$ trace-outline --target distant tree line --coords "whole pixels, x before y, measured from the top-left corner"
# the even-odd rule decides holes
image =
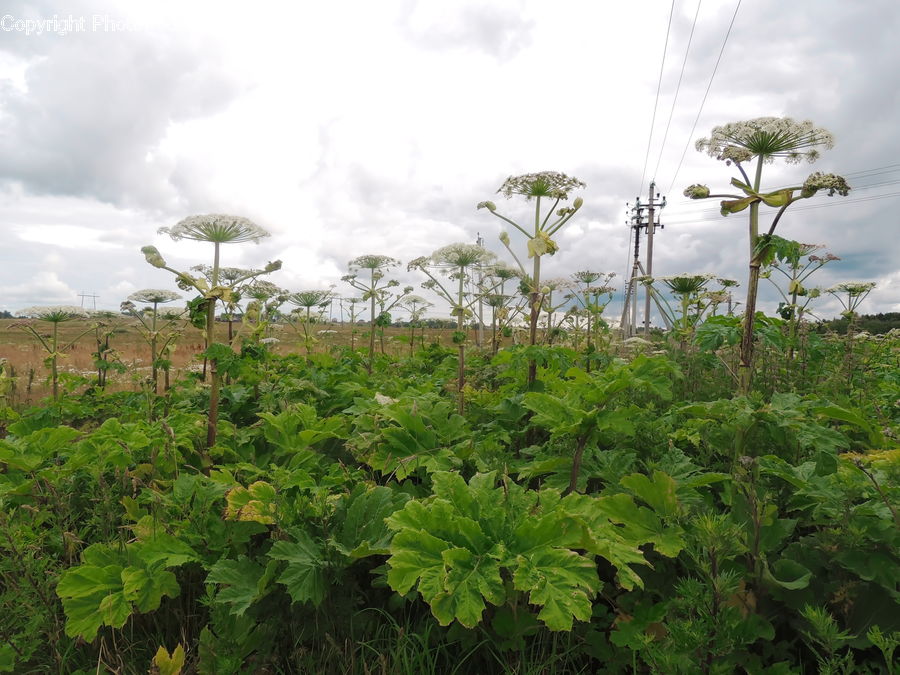
[[[854,322],[854,330],[861,332],[865,331],[871,334],[884,334],[895,328],[900,329],[900,311],[867,315],[859,315]],[[849,319],[845,317],[824,321],[816,325],[816,331],[821,333],[830,332],[846,335]]]

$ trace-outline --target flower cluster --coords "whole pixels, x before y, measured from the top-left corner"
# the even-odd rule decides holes
[[[431,257],[432,262],[437,265],[447,265],[455,267],[469,267],[477,264],[489,262],[494,256],[490,251],[476,244],[455,243],[443,247],[434,251]]]
[[[802,187],[801,193],[803,197],[810,197],[820,190],[828,190],[828,196],[832,196],[836,193],[842,196],[847,196],[851,188],[843,177],[839,175],[830,173],[814,172],[807,178]]]
[[[691,185],[683,191],[683,195],[691,199],[704,199],[710,196],[710,190],[708,186],[698,184]]]
[[[808,259],[811,262],[818,262],[825,263],[833,261],[840,260],[841,258],[831,253],[826,253],[824,256],[810,255]]]
[[[171,228],[165,227],[158,230],[159,234],[167,234],[174,240],[186,239],[216,243],[237,243],[251,241],[257,243],[262,239],[269,236],[268,232],[248,219],[243,217],[220,214],[208,214],[187,217]]]
[[[348,263],[348,267],[351,271],[360,269],[377,270],[383,268],[388,268],[398,266],[401,262],[394,258],[388,256],[371,254],[361,256],[354,259]]]
[[[183,296],[172,291],[160,289],[145,289],[135,292],[128,296],[127,300],[134,302],[157,304],[171,302],[182,298]]]
[[[585,187],[585,182],[560,172],[547,171],[508,177],[497,192],[508,198],[517,195],[525,196],[529,201],[533,197],[547,197],[564,200],[568,198],[569,193],[573,190]],[[487,202],[483,202],[485,207],[490,208]]]
[[[17,316],[36,319],[53,323],[58,323],[74,319],[83,319],[89,317],[89,312],[81,307],[70,305],[60,305],[56,306],[34,306],[25,308],[16,312]]]
[[[757,156],[769,163],[779,156],[789,163],[798,163],[803,160],[814,162],[819,157],[818,147],[831,148],[834,143],[833,135],[823,128],[815,127],[811,121],[796,121],[790,118],[762,117],[745,121],[731,123],[714,128],[709,138],[699,139],[696,143],[696,149],[720,160],[740,163],[748,161]]]
[[[857,296],[866,294],[876,287],[875,282],[842,282],[826,290],[829,293],[846,293],[851,296]]]

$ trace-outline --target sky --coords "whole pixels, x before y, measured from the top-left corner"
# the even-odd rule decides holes
[[[631,266],[627,204],[647,197],[650,180],[668,201],[654,243],[653,274],[707,273],[737,279],[745,287],[748,241],[746,214],[720,217],[716,200],[694,203],[681,196],[685,186],[701,182],[720,192],[734,175],[732,168],[694,149],[694,142],[720,124],[763,116],[809,119],[832,132],[837,142],[813,165],[765,165],[763,187],[800,184],[812,170],[844,174],[853,189],[848,197],[820,195],[791,207],[776,230],[783,237],[819,244],[842,259],[819,270],[809,283],[826,288],[841,281],[874,281],[878,285],[859,309],[865,313],[900,311],[900,245],[897,137],[900,6],[895,0],[840,1],[834,0],[633,0],[628,2],[508,0],[353,0],[328,2],[47,2],[5,0],[0,12],[0,310],[52,303],[116,308],[131,292],[146,288],[176,289],[171,274],[147,265],[139,248],[155,244],[174,269],[212,261],[211,244],[172,240],[156,231],[194,214],[222,213],[246,216],[272,233],[263,243],[224,246],[223,265],[254,268],[279,258],[284,266],[270,280],[292,291],[330,287],[349,298],[353,290],[341,281],[350,259],[366,254],[389,255],[403,262],[392,274],[402,283],[417,286],[426,279],[405,264],[448,244],[484,238],[485,246],[512,263],[498,239],[503,223],[475,205],[490,199],[510,218],[527,221],[531,204],[495,194],[507,176],[549,170],[583,179],[583,207],[555,238],[560,251],[542,261],[545,279],[586,269],[616,273],[621,288]],[[842,307],[827,294],[811,305],[819,317],[835,316]],[[761,308],[774,311],[778,294],[764,282]],[[430,314],[448,316],[449,308],[437,305]],[[619,292],[608,316],[622,310]]]

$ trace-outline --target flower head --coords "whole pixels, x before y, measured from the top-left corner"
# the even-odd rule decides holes
[[[328,290],[305,290],[294,293],[288,296],[288,301],[300,307],[306,308],[321,307],[326,305],[335,297],[330,289]]]
[[[710,280],[714,278],[713,275],[705,274],[698,274],[694,275],[688,274],[681,274],[677,275],[664,277],[657,277],[656,280],[661,281],[674,293],[680,295],[689,295],[701,291]]]
[[[147,245],[141,248],[141,252],[145,255],[146,262],[157,268],[163,268],[166,266],[166,262],[156,247]]]
[[[25,308],[16,312],[17,316],[36,319],[53,323],[59,323],[70,320],[89,318],[89,312],[83,308],[71,305],[60,305],[58,306],[34,306]]]
[[[161,289],[145,289],[135,292],[128,296],[127,300],[134,302],[158,304],[171,302],[182,298],[183,296],[175,292]]]
[[[699,184],[694,184],[683,190],[683,195],[691,199],[703,199],[709,197],[710,194],[710,190],[707,186]]]
[[[455,267],[469,267],[477,264],[490,262],[494,258],[494,254],[482,247],[475,244],[458,243],[454,243],[434,251],[431,257],[432,262],[437,265],[445,265]]]
[[[509,176],[497,192],[510,199],[514,195],[523,195],[529,200],[533,197],[548,197],[556,199],[567,199],[570,192],[576,189],[585,187],[585,182],[560,172],[547,171],[516,176]]]
[[[823,128],[815,127],[811,121],[796,121],[790,118],[762,117],[754,119],[726,124],[714,128],[709,138],[699,139],[696,143],[696,149],[725,162],[745,162],[757,156],[767,162],[774,161],[779,156],[789,163],[798,163],[804,159],[812,163],[819,157],[818,147],[832,148],[834,143],[833,135]]]
[[[348,263],[349,270],[365,269],[374,270],[393,267],[400,265],[400,261],[389,256],[369,254],[357,257]]]
[[[164,227],[159,229],[158,233],[167,234],[174,240],[186,239],[216,243],[237,243],[251,241],[258,243],[261,239],[270,236],[268,232],[245,217],[220,214],[207,214],[190,216],[180,221],[172,228]]]
[[[843,177],[835,174],[830,173],[814,172],[807,178],[802,187],[801,193],[803,197],[810,197],[816,194],[820,190],[828,190],[828,196],[832,196],[836,193],[842,196],[847,196],[851,188]]]

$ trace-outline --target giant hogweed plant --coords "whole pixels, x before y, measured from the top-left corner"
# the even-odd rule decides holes
[[[120,306],[120,311],[136,318],[140,324],[140,334],[147,343],[150,350],[151,383],[154,393],[158,393],[158,372],[161,367],[166,374],[167,383],[170,363],[165,357],[171,350],[180,335],[181,320],[185,310],[161,313],[158,308],[160,304],[165,304],[182,298],[181,294],[162,289],[144,289],[131,294]],[[135,303],[152,305],[139,311]]]
[[[534,225],[523,226],[512,219],[498,212],[496,204],[491,201],[480,202],[476,208],[485,208],[492,214],[512,227],[527,238],[527,258],[533,260],[530,276],[519,258],[511,248],[509,233],[505,231],[500,235],[501,241],[514,259],[529,287],[529,346],[537,345],[537,327],[542,305],[541,266],[541,256],[555,254],[559,247],[552,238],[575,214],[583,204],[582,197],[577,197],[570,207],[557,208],[562,201],[566,201],[572,191],[585,187],[585,183],[578,179],[559,172],[546,171],[509,177],[497,191],[505,197],[522,196],[528,201],[534,200]],[[527,381],[529,386],[534,382],[537,372],[537,362],[530,362]]]
[[[316,341],[311,332],[312,323],[321,312],[328,307],[334,297],[332,290],[309,289],[289,294],[287,298],[288,302],[296,306],[303,333],[303,343],[308,356],[312,353],[312,349]],[[293,326],[295,321],[288,315],[287,319]],[[317,313],[313,316],[313,309]]]
[[[465,346],[466,334],[464,330],[466,316],[473,316],[473,307],[477,301],[478,293],[471,293],[466,290],[473,280],[471,276],[472,270],[489,263],[493,260],[495,254],[477,245],[459,243],[446,246],[433,252],[431,256],[418,258],[408,264],[408,270],[418,269],[430,278],[425,284],[451,305],[451,315],[457,319],[457,328],[452,340],[457,344],[458,352],[457,390],[459,415],[464,413],[465,361]],[[440,279],[441,275],[449,276],[449,281],[455,282],[455,289],[446,285]]]
[[[789,369],[793,365],[799,344],[798,335],[800,327],[812,301],[820,297],[823,290],[809,285],[809,278],[827,264],[841,259],[831,253],[817,254],[824,246],[798,242],[772,235],[769,241],[770,247],[761,276],[769,280],[776,288],[781,298],[778,312],[788,323],[788,338],[787,365]],[[783,285],[786,281],[784,288],[772,278],[777,274]]]
[[[146,246],[141,249],[147,262],[157,268],[173,273],[180,288],[194,290],[200,294],[205,315],[206,349],[210,353],[211,377],[210,400],[207,433],[207,448],[212,447],[216,441],[219,401],[220,376],[218,372],[218,359],[214,345],[214,338],[216,303],[220,300],[227,303],[232,299],[237,285],[281,268],[281,260],[270,262],[264,269],[248,271],[245,276],[237,278],[226,284],[220,277],[220,249],[223,244],[243,243],[251,241],[257,243],[270,234],[247,218],[218,214],[189,216],[172,227],[159,228],[159,233],[168,235],[175,241],[183,239],[212,243],[214,247],[213,261],[208,281],[205,275],[196,277],[167,266],[166,261],[154,246]]]
[[[579,316],[583,314],[585,321],[585,344],[586,368],[587,372],[591,372],[592,366],[592,357],[595,351],[594,338],[602,323],[602,313],[612,298],[615,289],[611,282],[616,273],[603,273],[590,270],[580,270],[570,276],[572,287],[566,298],[575,304],[569,312],[576,322]]]
[[[754,327],[760,270],[769,252],[771,238],[784,213],[795,202],[815,196],[819,191],[846,196],[851,190],[845,179],[837,174],[811,173],[802,184],[769,191],[761,189],[763,165],[782,158],[786,163],[813,162],[819,158],[819,147],[832,148],[834,142],[832,134],[808,121],[798,122],[790,118],[763,117],[714,127],[710,137],[697,140],[696,148],[737,169],[742,178],[731,178],[731,184],[744,194],[713,194],[707,186],[696,184],[685,189],[684,195],[692,199],[721,198],[721,212],[724,217],[747,209],[749,214],[749,272],[743,329],[740,347],[739,392],[748,395],[752,384]],[[762,205],[777,209],[765,233],[760,236],[760,209]],[[754,162],[753,179],[744,167]]]
[[[59,399],[59,382],[58,361],[82,336],[94,329],[90,326],[72,340],[64,344],[60,344],[59,331],[59,324],[73,320],[89,318],[88,312],[82,308],[74,306],[64,305],[62,306],[39,306],[29,307],[19,311],[17,315],[30,320],[15,323],[14,327],[18,328],[33,337],[48,354],[46,362],[50,367],[50,378],[54,402]],[[35,321],[50,324],[51,332],[49,336],[38,331]]]
[[[385,278],[388,271],[400,265],[400,261],[386,255],[369,254],[355,258],[348,263],[349,273],[341,279],[361,293],[361,301],[369,301],[370,313],[369,350],[367,364],[367,373],[372,374],[375,347],[376,325],[380,316],[387,312],[405,296],[412,292],[412,287],[406,287],[397,293],[389,290],[400,285],[397,280]],[[380,309],[380,313],[376,315],[376,304]]]

